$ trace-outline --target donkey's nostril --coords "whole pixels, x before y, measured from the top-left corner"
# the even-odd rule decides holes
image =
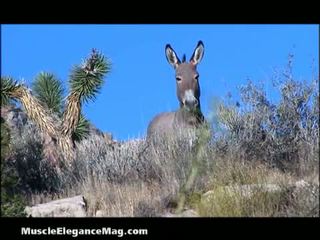
[[[198,106],[198,100],[197,99],[193,99],[191,100],[187,100],[185,101],[185,105],[189,108],[194,108]]]

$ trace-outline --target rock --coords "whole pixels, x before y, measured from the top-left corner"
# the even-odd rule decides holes
[[[291,212],[290,215],[293,216],[302,216],[302,217],[306,216],[319,217],[319,185],[318,183],[314,183],[303,181],[305,180],[301,180],[297,182],[289,189],[290,197],[290,201],[300,210],[297,212]]]
[[[289,187],[290,192],[292,196],[292,197],[296,198],[304,196],[302,197],[304,197],[312,195],[314,191],[315,190],[313,185],[309,183],[304,180],[301,180],[296,182]]]
[[[159,216],[162,217],[177,217],[177,215],[169,212],[167,212],[161,215]]]
[[[178,215],[181,217],[199,217],[199,215],[195,210],[189,209],[184,211],[180,214]]]
[[[311,185],[309,183],[304,180],[300,180],[296,182],[295,182],[294,186],[298,189],[305,188],[305,187],[309,187]]]
[[[89,127],[88,131],[89,129],[89,134],[92,135],[96,135],[103,136],[105,133],[101,131],[101,130],[97,128],[91,123],[89,123]],[[110,135],[111,139],[112,137],[112,135],[111,134],[107,134]]]
[[[210,190],[208,191],[202,195],[203,200],[204,199],[208,199],[214,196],[214,190]]]
[[[97,210],[95,214],[95,217],[106,217],[107,215],[106,211],[102,210]]]
[[[57,200],[42,204],[40,204],[30,207],[26,207],[25,211],[28,217],[85,217],[87,216],[86,211],[86,203],[84,197],[81,195],[79,195],[74,197],[62,199]]]
[[[310,191],[314,191],[314,189],[311,184],[303,180],[301,180],[291,184],[286,185],[288,186],[281,186],[277,184],[256,184],[238,185],[222,186],[218,188],[215,190],[211,190],[207,192],[202,195],[202,198],[205,199],[210,200],[208,199],[213,198],[216,191],[223,192],[230,195],[239,196],[246,198],[248,198],[252,197],[255,193],[259,192],[274,193],[280,193],[286,191],[291,192],[294,196],[301,195],[301,192]]]
[[[21,109],[16,107],[13,105],[9,105],[1,107],[1,116],[6,122],[11,130],[11,133],[12,137],[16,138],[21,137],[23,130],[24,129],[28,127],[34,131],[35,131],[35,127],[34,124],[29,121],[28,120],[26,113],[21,110]]]
[[[186,209],[188,210],[184,210],[182,213],[178,214],[171,213],[169,212],[165,213],[159,217],[199,217],[199,215],[195,210],[191,209]]]
[[[244,197],[244,198],[248,198],[252,197],[252,195],[258,192],[262,192],[273,193],[284,191],[283,190],[279,185],[275,184],[249,184],[247,185],[240,185],[222,186],[219,188],[219,192],[224,192],[225,194]],[[210,190],[202,195],[202,198],[205,199],[210,200],[208,199],[213,198],[216,190]]]
[[[283,190],[279,185],[273,184],[250,184],[248,185],[241,185],[239,186],[235,185],[226,187],[226,191],[231,194],[231,193],[238,194],[243,197],[248,198],[252,197],[255,193],[260,192],[273,193],[280,192]]]
[[[43,146],[43,152],[45,157],[53,166],[57,166],[59,159],[59,155],[56,149],[56,145],[51,137],[47,134],[40,131],[35,123],[29,119],[26,113],[21,109],[13,105],[8,105],[1,108],[1,115],[5,120],[7,124],[10,128],[10,134],[12,139],[17,140],[24,139],[24,137],[30,137],[31,141],[29,142],[25,140],[25,141],[34,146],[36,146],[36,143],[41,143]]]

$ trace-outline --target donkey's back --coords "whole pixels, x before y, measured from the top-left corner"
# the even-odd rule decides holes
[[[180,131],[188,131],[197,128],[205,122],[204,116],[200,112],[198,115],[192,114],[187,111],[180,109],[174,112],[164,112],[156,115],[150,123],[147,130],[147,136],[149,137],[155,135],[176,135]]]
[[[150,123],[147,130],[147,136],[149,137],[154,135],[165,134],[169,134],[169,133],[174,131],[174,126],[175,112],[165,112],[157,115],[156,115]]]

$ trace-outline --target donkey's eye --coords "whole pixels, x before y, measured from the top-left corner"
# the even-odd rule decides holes
[[[197,75],[196,74],[195,78],[198,82],[199,76],[200,75]]]
[[[182,79],[181,77],[176,77],[176,79],[179,83]]]

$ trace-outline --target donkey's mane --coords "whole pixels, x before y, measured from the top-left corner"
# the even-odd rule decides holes
[[[182,63],[186,62],[186,54],[184,54],[182,58]]]

